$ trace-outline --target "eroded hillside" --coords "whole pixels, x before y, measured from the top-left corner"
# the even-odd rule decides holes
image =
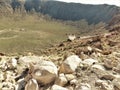
[[[40,43],[36,45],[36,44],[41,39],[35,36],[41,36],[42,38],[43,34],[48,38],[46,39],[44,36],[43,42],[47,40],[53,40],[51,38],[51,37],[56,39],[57,40],[61,35],[62,41],[64,38],[64,41],[51,47],[52,48],[41,50],[40,56],[36,55],[31,51],[26,56],[23,52],[22,55],[15,56],[11,56],[7,55],[2,52],[0,54],[0,90],[120,90],[120,36],[120,32],[119,21],[115,21],[119,19],[119,17],[118,16],[112,19],[112,20],[107,26],[103,28],[103,27],[100,29],[108,29],[105,34],[104,32],[100,33],[101,32],[96,33],[92,33],[92,35],[85,35],[83,36],[78,34],[77,36],[74,34],[67,34],[69,38],[65,39],[62,35],[66,32],[71,31],[72,32],[75,28],[70,26],[66,26],[62,27],[64,24],[59,22],[49,21],[45,19],[40,18],[31,16],[31,15],[26,18],[24,18],[25,22],[21,19],[17,13],[17,18],[11,18],[7,19],[8,20],[13,20],[13,22],[6,22],[6,17],[2,19],[0,35],[0,41],[1,39],[0,45],[4,46],[7,45],[8,47],[6,51],[12,48],[13,46],[13,49],[17,49],[15,47],[20,45],[20,50],[25,50],[25,47],[21,47],[22,44],[28,47],[28,45],[30,49],[34,47],[30,47],[33,41],[33,46],[38,48],[40,47]],[[59,37],[58,34],[59,30],[63,30],[63,32],[60,32]],[[4,22],[7,26],[7,27],[2,24]],[[36,27],[33,27],[33,21],[35,22],[34,26]],[[8,41],[8,44],[5,44],[6,41]],[[36,51],[36,48],[31,50]],[[23,38],[27,37],[26,40]],[[16,43],[14,42],[20,42],[18,43],[14,44]],[[45,45],[48,44],[49,43],[45,43]],[[47,24],[47,28],[46,30],[46,26]],[[56,29],[56,27],[58,28],[60,29]],[[45,35],[49,35],[49,37],[47,36]],[[11,26],[14,25],[14,27]],[[31,19],[26,19],[29,18]],[[33,19],[36,18],[38,19]],[[20,22],[15,22],[18,21]],[[3,29],[6,28],[8,29]],[[52,41],[47,41],[50,42]]]
[[[42,90],[86,90],[84,89],[91,90],[120,90],[120,65],[119,67],[120,59],[120,29],[119,29],[112,31],[110,30],[109,32],[99,35],[87,36],[75,38],[69,38],[69,40],[61,43],[45,51],[45,49],[42,55],[41,56],[37,56],[31,53],[28,54],[28,56],[4,56],[4,54],[0,53],[0,70],[1,68],[0,74],[1,72],[0,81],[0,89],[5,90],[3,89],[12,90]]]
[[[68,3],[62,2],[51,0],[0,0],[0,8],[1,6],[0,10],[2,13],[5,12],[9,11],[10,12],[6,14],[15,13],[15,12],[18,13],[26,13],[24,12],[30,13],[34,11],[34,12],[41,13],[46,15],[47,14],[53,18],[63,20],[69,20],[76,21],[76,20],[78,21],[84,19],[90,24],[95,24],[101,22],[105,22],[105,23],[109,22],[114,15],[120,11],[120,8],[116,6],[112,5],[105,5],[107,4],[99,5],[89,5],[77,3]]]

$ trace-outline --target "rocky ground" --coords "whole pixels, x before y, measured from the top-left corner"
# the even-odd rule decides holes
[[[0,90],[120,90],[120,37],[120,32],[118,27],[116,30],[112,30],[109,32],[105,34],[95,35],[91,36],[79,37],[72,39],[69,38],[68,41],[65,41],[47,50],[42,52],[43,54],[44,55],[38,56],[31,54],[30,54],[26,56],[6,56],[0,52]]]

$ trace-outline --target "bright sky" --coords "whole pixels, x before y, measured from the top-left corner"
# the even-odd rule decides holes
[[[71,2],[79,3],[90,4],[107,4],[120,6],[120,0],[58,0],[58,1]]]

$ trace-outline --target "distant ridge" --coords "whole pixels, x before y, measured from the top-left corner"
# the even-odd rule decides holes
[[[120,11],[120,7],[119,7],[112,5],[102,4],[104,5],[91,5],[87,4],[73,3],[68,3],[52,0],[0,0],[0,14],[3,14],[9,12],[7,13],[11,13],[17,9],[25,8],[23,9],[27,12],[30,12],[34,10],[35,11],[39,13],[39,12],[46,15],[46,14],[52,17],[53,18],[63,20],[67,20],[78,21],[84,19],[90,24],[95,24],[100,22],[104,22],[106,23],[110,21],[114,15],[118,13]],[[21,3],[22,2],[24,3]]]
[[[47,14],[53,17],[53,18],[65,20],[73,20],[73,21],[77,20],[86,19],[90,24],[93,23],[97,23],[102,21],[103,22],[109,22],[110,19],[119,11],[119,7],[112,5],[102,4],[104,5],[91,5],[87,4],[73,3],[68,3],[56,1],[50,1],[46,2],[43,6],[42,11],[42,13]]]

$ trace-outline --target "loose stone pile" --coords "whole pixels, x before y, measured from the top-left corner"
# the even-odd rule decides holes
[[[48,55],[36,56],[34,55],[14,57],[15,56],[0,56],[0,90],[120,90],[120,50],[120,45],[119,40],[120,42],[119,33],[113,32],[101,36],[103,36],[104,37],[99,36],[91,37],[87,37],[79,39],[73,41],[69,41],[65,43],[58,45],[58,48],[54,48],[50,49],[46,52],[44,52]],[[56,49],[57,53],[54,52]]]
[[[59,66],[54,64],[53,62],[48,60],[44,60],[45,58],[46,57],[30,56],[26,56],[18,58],[14,57],[1,56],[0,65],[1,70],[0,79],[0,88],[3,90],[120,90],[120,66],[118,62],[120,62],[120,58],[118,61],[114,66],[111,61],[112,60],[106,60],[102,62],[101,62],[98,60],[97,60],[90,58],[83,60],[78,57],[80,56],[74,55],[70,55],[64,60],[63,61]]]

